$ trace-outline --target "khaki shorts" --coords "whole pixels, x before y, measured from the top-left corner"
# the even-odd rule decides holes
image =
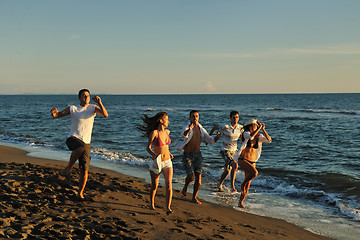
[[[79,148],[80,147],[84,147],[85,149],[85,150],[79,159],[79,168],[85,170],[89,170],[90,166],[90,162],[91,158],[90,156],[91,146],[90,144],[86,144],[81,140],[75,137],[68,137],[66,141],[66,145],[68,146],[69,150],[73,151]]]
[[[231,171],[232,167],[232,163],[234,162],[234,158],[233,157],[236,153],[236,151],[222,150],[220,152],[223,159],[224,159],[225,163],[224,167],[229,171]]]

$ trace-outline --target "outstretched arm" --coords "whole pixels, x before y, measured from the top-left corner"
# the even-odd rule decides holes
[[[60,112],[59,112],[57,108],[50,109],[52,110],[50,111],[53,117],[54,118],[58,118],[66,116],[70,114],[70,107],[67,107],[67,108]]]
[[[215,137],[211,137],[207,132],[206,129],[202,128],[203,140],[204,142],[205,140],[206,144],[211,143],[209,144],[214,144],[218,141],[221,136],[221,133],[218,131],[216,136]]]
[[[96,96],[92,98],[99,106],[95,106],[95,112],[100,115],[106,118],[108,117],[108,113],[106,109],[102,103],[101,98],[98,96]]]
[[[215,130],[219,130],[219,126],[217,125],[215,125],[211,130],[209,133],[210,137],[212,135]]]
[[[217,132],[216,138],[215,136],[214,139],[215,143],[218,141],[221,136],[221,132]]]

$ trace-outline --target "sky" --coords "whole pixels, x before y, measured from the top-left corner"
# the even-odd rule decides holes
[[[76,94],[79,89],[86,88],[98,94],[227,94],[280,93],[360,93],[360,0],[354,0],[196,0],[76,0],[41,0],[0,0],[0,94]]]

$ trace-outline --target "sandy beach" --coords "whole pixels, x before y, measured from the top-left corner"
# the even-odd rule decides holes
[[[76,200],[76,195],[78,188],[78,177],[77,168],[73,170],[72,179],[67,179],[59,174],[60,170],[66,166],[66,162],[28,157],[25,151],[8,147],[0,146],[0,194],[1,198],[0,239],[7,239],[308,239],[329,239],[329,238],[314,234],[282,220],[258,216],[244,212],[240,212],[233,209],[205,202],[201,206],[190,202],[191,194],[184,198],[178,189],[174,191],[172,208],[175,212],[167,216],[165,209],[164,187],[160,187],[156,197],[156,210],[148,209],[149,201],[148,192],[150,185],[143,180],[99,168],[91,167],[89,175],[89,180],[85,190],[86,201],[82,202]]]

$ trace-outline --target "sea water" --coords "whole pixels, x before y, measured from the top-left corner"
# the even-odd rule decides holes
[[[190,110],[197,109],[200,114],[200,123],[209,131],[216,124],[230,123],[229,113],[236,109],[240,114],[240,123],[256,118],[265,123],[267,131],[273,139],[272,144],[264,144],[262,155],[257,164],[259,175],[252,182],[249,193],[244,204],[250,209],[244,210],[237,208],[239,194],[228,193],[229,181],[225,182],[225,193],[218,193],[214,190],[223,170],[224,162],[219,154],[221,143],[201,146],[204,159],[204,169],[200,197],[214,203],[233,207],[237,210],[286,220],[310,231],[337,239],[357,239],[360,234],[360,104],[360,94],[260,94],[258,95],[99,95],[109,113],[109,118],[96,117],[92,137],[92,166],[102,167],[149,180],[148,166],[151,159],[145,148],[147,141],[136,128],[136,124],[141,124],[141,117],[145,114],[154,115],[159,111],[165,111],[169,115],[172,144],[170,150],[174,156],[174,187],[179,189],[183,186],[185,175],[181,162],[182,153],[175,150],[175,145],[182,140],[180,133],[182,127],[188,122]],[[78,104],[77,95],[1,95],[2,108],[0,110],[0,140],[3,145],[15,146],[28,151],[33,156],[67,161],[70,153],[66,147],[65,142],[70,126],[70,117],[52,119],[50,112],[50,108],[57,107],[60,111],[73,104]],[[242,171],[238,170],[236,184],[238,190],[244,176]]]

